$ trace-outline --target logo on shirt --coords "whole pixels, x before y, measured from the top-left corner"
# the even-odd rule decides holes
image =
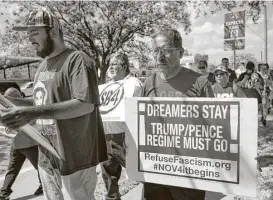
[[[230,98],[234,97],[234,94],[232,93],[214,93],[215,97],[220,98]]]
[[[39,81],[35,84],[34,88],[34,92],[33,94],[35,105],[38,106],[46,105],[48,101],[48,92],[43,82]],[[54,124],[54,120],[52,119],[37,119],[36,122],[37,125],[52,125]]]
[[[124,96],[124,88],[122,83],[115,82],[110,84],[101,92],[100,97],[101,104],[100,108],[100,112],[101,114],[105,114],[115,109],[119,104],[123,98]]]

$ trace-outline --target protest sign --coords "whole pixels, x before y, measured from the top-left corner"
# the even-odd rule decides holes
[[[126,167],[129,178],[147,182],[213,191],[231,194],[254,196],[256,195],[256,168],[257,164],[255,160],[257,153],[257,101],[254,99],[234,99],[228,98],[224,99],[206,98],[195,99],[191,98],[145,98],[130,98],[126,100],[126,122],[131,134],[126,135],[126,142],[128,150],[126,156]]]
[[[99,85],[100,99],[101,104],[100,107],[100,112],[103,121],[125,121],[125,103],[124,99],[128,97],[133,97],[134,92],[135,88],[135,80],[133,79],[124,79],[119,81],[111,82],[105,84]]]
[[[21,127],[21,130],[40,145],[41,145],[58,158],[60,158],[60,156],[58,153],[51,145],[36,129],[29,125],[24,125],[26,126]],[[13,104],[2,95],[0,93],[0,109],[11,108],[16,106]]]

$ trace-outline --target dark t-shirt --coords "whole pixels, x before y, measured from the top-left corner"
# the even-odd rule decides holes
[[[210,79],[209,81],[208,76],[201,75],[203,76],[199,76],[191,87],[186,91],[187,96],[192,97],[209,97],[211,92],[209,89],[210,86],[214,83],[215,83],[215,79]]]
[[[229,68],[228,67],[229,78],[229,82],[231,82],[231,83],[237,79],[237,75],[236,75],[235,71]]]
[[[144,93],[144,97],[185,97],[187,91],[192,85],[200,75],[200,74],[191,70],[187,68],[181,68],[180,72],[174,77],[170,79],[164,80],[160,77],[159,73],[156,73],[146,79],[143,86]],[[205,197],[205,191],[201,190],[192,189],[179,187],[169,186],[158,184],[148,183],[144,183],[144,195],[146,198],[152,193],[158,192],[158,190],[165,190],[161,188],[168,188],[172,194],[176,196],[180,199],[188,199],[203,200]]]
[[[93,112],[79,117],[64,120],[44,119],[38,119],[36,122],[38,129],[44,137],[48,140],[61,156],[61,160],[58,159],[44,148],[40,146],[39,165],[44,166],[48,166],[48,159],[53,167],[59,169],[62,175],[68,175],[80,170],[95,166],[99,163],[107,159],[106,145],[103,127],[98,107],[99,103],[99,95],[96,71],[90,58],[82,52],[66,49],[65,51],[56,56],[44,60],[40,65],[35,76],[34,85],[34,92],[33,97],[36,106],[52,104],[75,99],[94,104],[95,107]]]
[[[144,91],[144,96],[149,97],[187,97],[186,93],[187,91],[192,85],[200,75],[200,74],[191,70],[187,68],[181,68],[180,72],[174,77],[170,78],[172,79],[163,80],[159,74],[160,73],[156,73],[149,77],[148,77],[144,83],[143,89]]]

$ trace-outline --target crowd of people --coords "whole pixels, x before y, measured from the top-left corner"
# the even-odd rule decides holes
[[[15,103],[20,102],[21,106],[14,108],[1,110],[1,122],[10,130],[17,130],[22,126],[32,123],[54,148],[60,155],[61,159],[56,157],[42,146],[35,144],[24,146],[18,150],[12,149],[10,164],[5,183],[1,190],[0,200],[8,200],[12,191],[11,187],[26,157],[30,159],[35,168],[38,169],[42,185],[36,194],[43,193],[46,200],[83,200],[94,199],[94,192],[97,181],[96,166],[101,165],[102,175],[106,188],[105,200],[120,200],[120,195],[118,185],[122,167],[126,167],[125,157],[126,153],[125,137],[127,133],[125,122],[110,122],[102,121],[99,110],[100,103],[97,72],[93,60],[83,52],[67,48],[64,42],[62,28],[57,18],[47,10],[43,8],[31,12],[24,26],[15,26],[14,30],[28,32],[30,41],[37,51],[37,55],[43,58],[35,75],[34,83],[33,104],[29,105],[29,100],[16,98],[6,93],[6,98]],[[198,64],[198,72],[180,66],[180,60],[183,56],[184,49],[180,33],[174,29],[163,29],[152,36],[153,42],[153,53],[158,71],[146,79],[143,83],[136,78],[130,75],[128,54],[118,52],[111,58],[108,73],[111,82],[123,80],[123,84],[131,84],[135,97],[209,97],[213,98],[226,97],[252,97],[257,98],[262,114],[262,124],[266,126],[266,121],[272,84],[268,64],[260,64],[257,71],[253,62],[248,62],[243,72],[237,77],[235,71],[229,68],[229,62],[228,58],[223,58],[221,64],[211,72],[207,71],[208,65],[206,60],[200,60]],[[205,191],[144,182],[143,199],[150,200],[205,200]],[[26,148],[31,148],[37,152],[34,159],[24,153]],[[16,164],[15,158],[21,161]],[[19,131],[18,136],[24,134]]]

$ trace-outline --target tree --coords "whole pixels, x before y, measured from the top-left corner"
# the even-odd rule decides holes
[[[72,47],[83,51],[94,58],[96,65],[101,71],[101,79],[104,80],[106,71],[109,65],[110,56],[119,51],[127,52],[131,56],[138,56],[145,61],[145,55],[149,49],[146,43],[137,39],[136,35],[143,36],[149,35],[154,31],[153,26],[167,26],[171,24],[174,26],[180,23],[185,24],[185,31],[187,31],[190,25],[189,18],[189,13],[185,10],[187,2],[174,2],[170,4],[162,2],[120,1],[122,2],[115,1],[107,2],[109,1],[95,2],[79,1],[75,2],[71,1],[59,1],[57,2],[17,2],[20,6],[19,12],[13,12],[17,19],[14,23],[22,23],[22,15],[27,13],[32,6],[46,6],[60,19],[62,24],[66,42]],[[9,29],[15,24],[11,22],[9,28],[5,35],[13,40],[23,40],[18,37],[19,33],[15,33]],[[26,35],[20,35],[20,37],[26,37]]]
[[[194,63],[197,64],[199,64],[197,63],[201,60],[204,60],[208,62],[208,55],[206,54],[201,55],[203,54],[196,54],[194,57]]]
[[[235,70],[239,67],[242,62],[246,64],[249,60],[250,61],[254,62],[255,66],[257,67],[257,66],[259,62],[256,58],[254,54],[250,53],[246,53],[242,54],[236,54]],[[229,58],[230,66],[234,66],[234,57],[233,55]]]
[[[108,68],[111,55],[119,51],[127,52],[131,57],[138,57],[145,62],[149,60],[149,56],[145,56],[151,51],[149,45],[138,38],[150,35],[160,27],[184,27],[185,33],[190,33],[191,29],[190,14],[187,8],[190,6],[195,9],[195,16],[198,17],[205,15],[212,14],[222,9],[228,10],[238,6],[250,6],[250,10],[253,20],[257,20],[260,15],[262,3],[245,1],[240,2],[232,1],[219,1],[173,1],[169,2],[153,1],[60,1],[15,2],[6,2],[6,6],[12,6],[9,4],[15,4],[19,5],[19,10],[13,13],[17,18],[14,22],[6,21],[8,27],[3,37],[3,48],[7,48],[12,44],[24,41],[28,35],[12,31],[11,27],[15,24],[22,22],[29,9],[35,6],[46,6],[59,17],[62,24],[66,43],[72,47],[83,51],[95,59],[96,67],[100,69],[101,73],[100,77],[102,82],[105,80],[105,75]]]

